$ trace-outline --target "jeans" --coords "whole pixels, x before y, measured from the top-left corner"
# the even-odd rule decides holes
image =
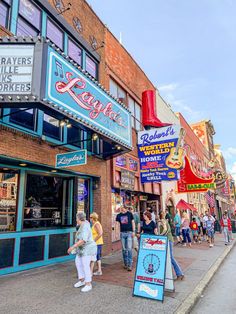
[[[121,237],[122,249],[124,265],[128,267],[132,267],[132,261],[133,263],[132,256],[132,249],[133,243],[132,232],[121,232]]]
[[[190,233],[190,229],[188,228],[186,229],[182,229],[183,240],[184,244],[185,242],[186,244],[188,239],[188,243],[191,243]]]
[[[227,227],[224,227],[223,230],[225,243],[229,243],[230,239],[229,236],[229,232]]]
[[[169,241],[168,244],[169,242],[170,252],[171,262],[177,277],[181,276],[182,274],[183,276],[183,273],[180,267],[175,259],[173,255],[173,242]]]

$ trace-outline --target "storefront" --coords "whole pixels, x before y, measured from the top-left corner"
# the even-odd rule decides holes
[[[140,179],[139,163],[138,158],[133,156],[134,155],[126,154],[125,155],[119,156],[113,159],[112,166],[112,171],[113,175],[111,195],[112,201],[112,242],[116,242],[120,239],[119,230],[115,222],[116,216],[120,211],[120,207],[123,206],[132,207],[139,214],[142,221],[142,214],[146,209],[148,207],[153,208],[152,209],[157,216],[161,208],[160,197],[161,193],[160,184],[156,183],[141,184]]]
[[[41,38],[4,38],[0,47],[0,56],[3,67],[4,75],[0,75],[0,88],[1,92],[0,103],[0,129],[2,141],[0,155],[0,275],[69,260],[67,249],[73,243],[76,221],[76,211],[83,210],[88,218],[91,211],[95,210],[101,214],[104,200],[101,196],[103,186],[110,174],[105,172],[107,159],[120,155],[132,149],[130,118],[130,113],[124,105],[112,96],[93,78],[51,43]],[[81,152],[85,155],[83,162],[76,154]],[[58,163],[58,156],[62,157]]]

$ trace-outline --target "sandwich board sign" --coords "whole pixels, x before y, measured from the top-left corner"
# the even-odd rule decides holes
[[[168,291],[174,291],[173,278],[170,259],[170,254],[168,252],[168,238],[165,236],[156,235],[142,234],[140,238],[140,245],[137,260],[136,271],[134,281],[133,292],[133,296],[137,296],[141,297],[148,298],[164,302],[164,296],[165,286],[167,285]],[[168,271],[167,275],[166,273],[167,269]],[[166,278],[168,279],[166,282]]]

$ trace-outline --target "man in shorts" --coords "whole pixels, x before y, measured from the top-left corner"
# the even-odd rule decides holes
[[[205,220],[207,233],[208,237],[209,245],[210,248],[213,247],[214,243],[214,224],[215,220],[213,216],[209,213],[211,212],[207,212],[206,214],[206,218]]]

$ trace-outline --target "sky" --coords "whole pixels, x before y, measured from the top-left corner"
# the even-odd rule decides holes
[[[158,89],[161,95],[172,107],[174,111],[181,112],[189,123],[211,119],[215,129],[214,144],[221,144],[221,149],[225,158],[228,171],[232,173],[236,179],[236,58],[236,0],[119,0],[86,0],[97,14],[119,40],[121,33],[122,43]]]

